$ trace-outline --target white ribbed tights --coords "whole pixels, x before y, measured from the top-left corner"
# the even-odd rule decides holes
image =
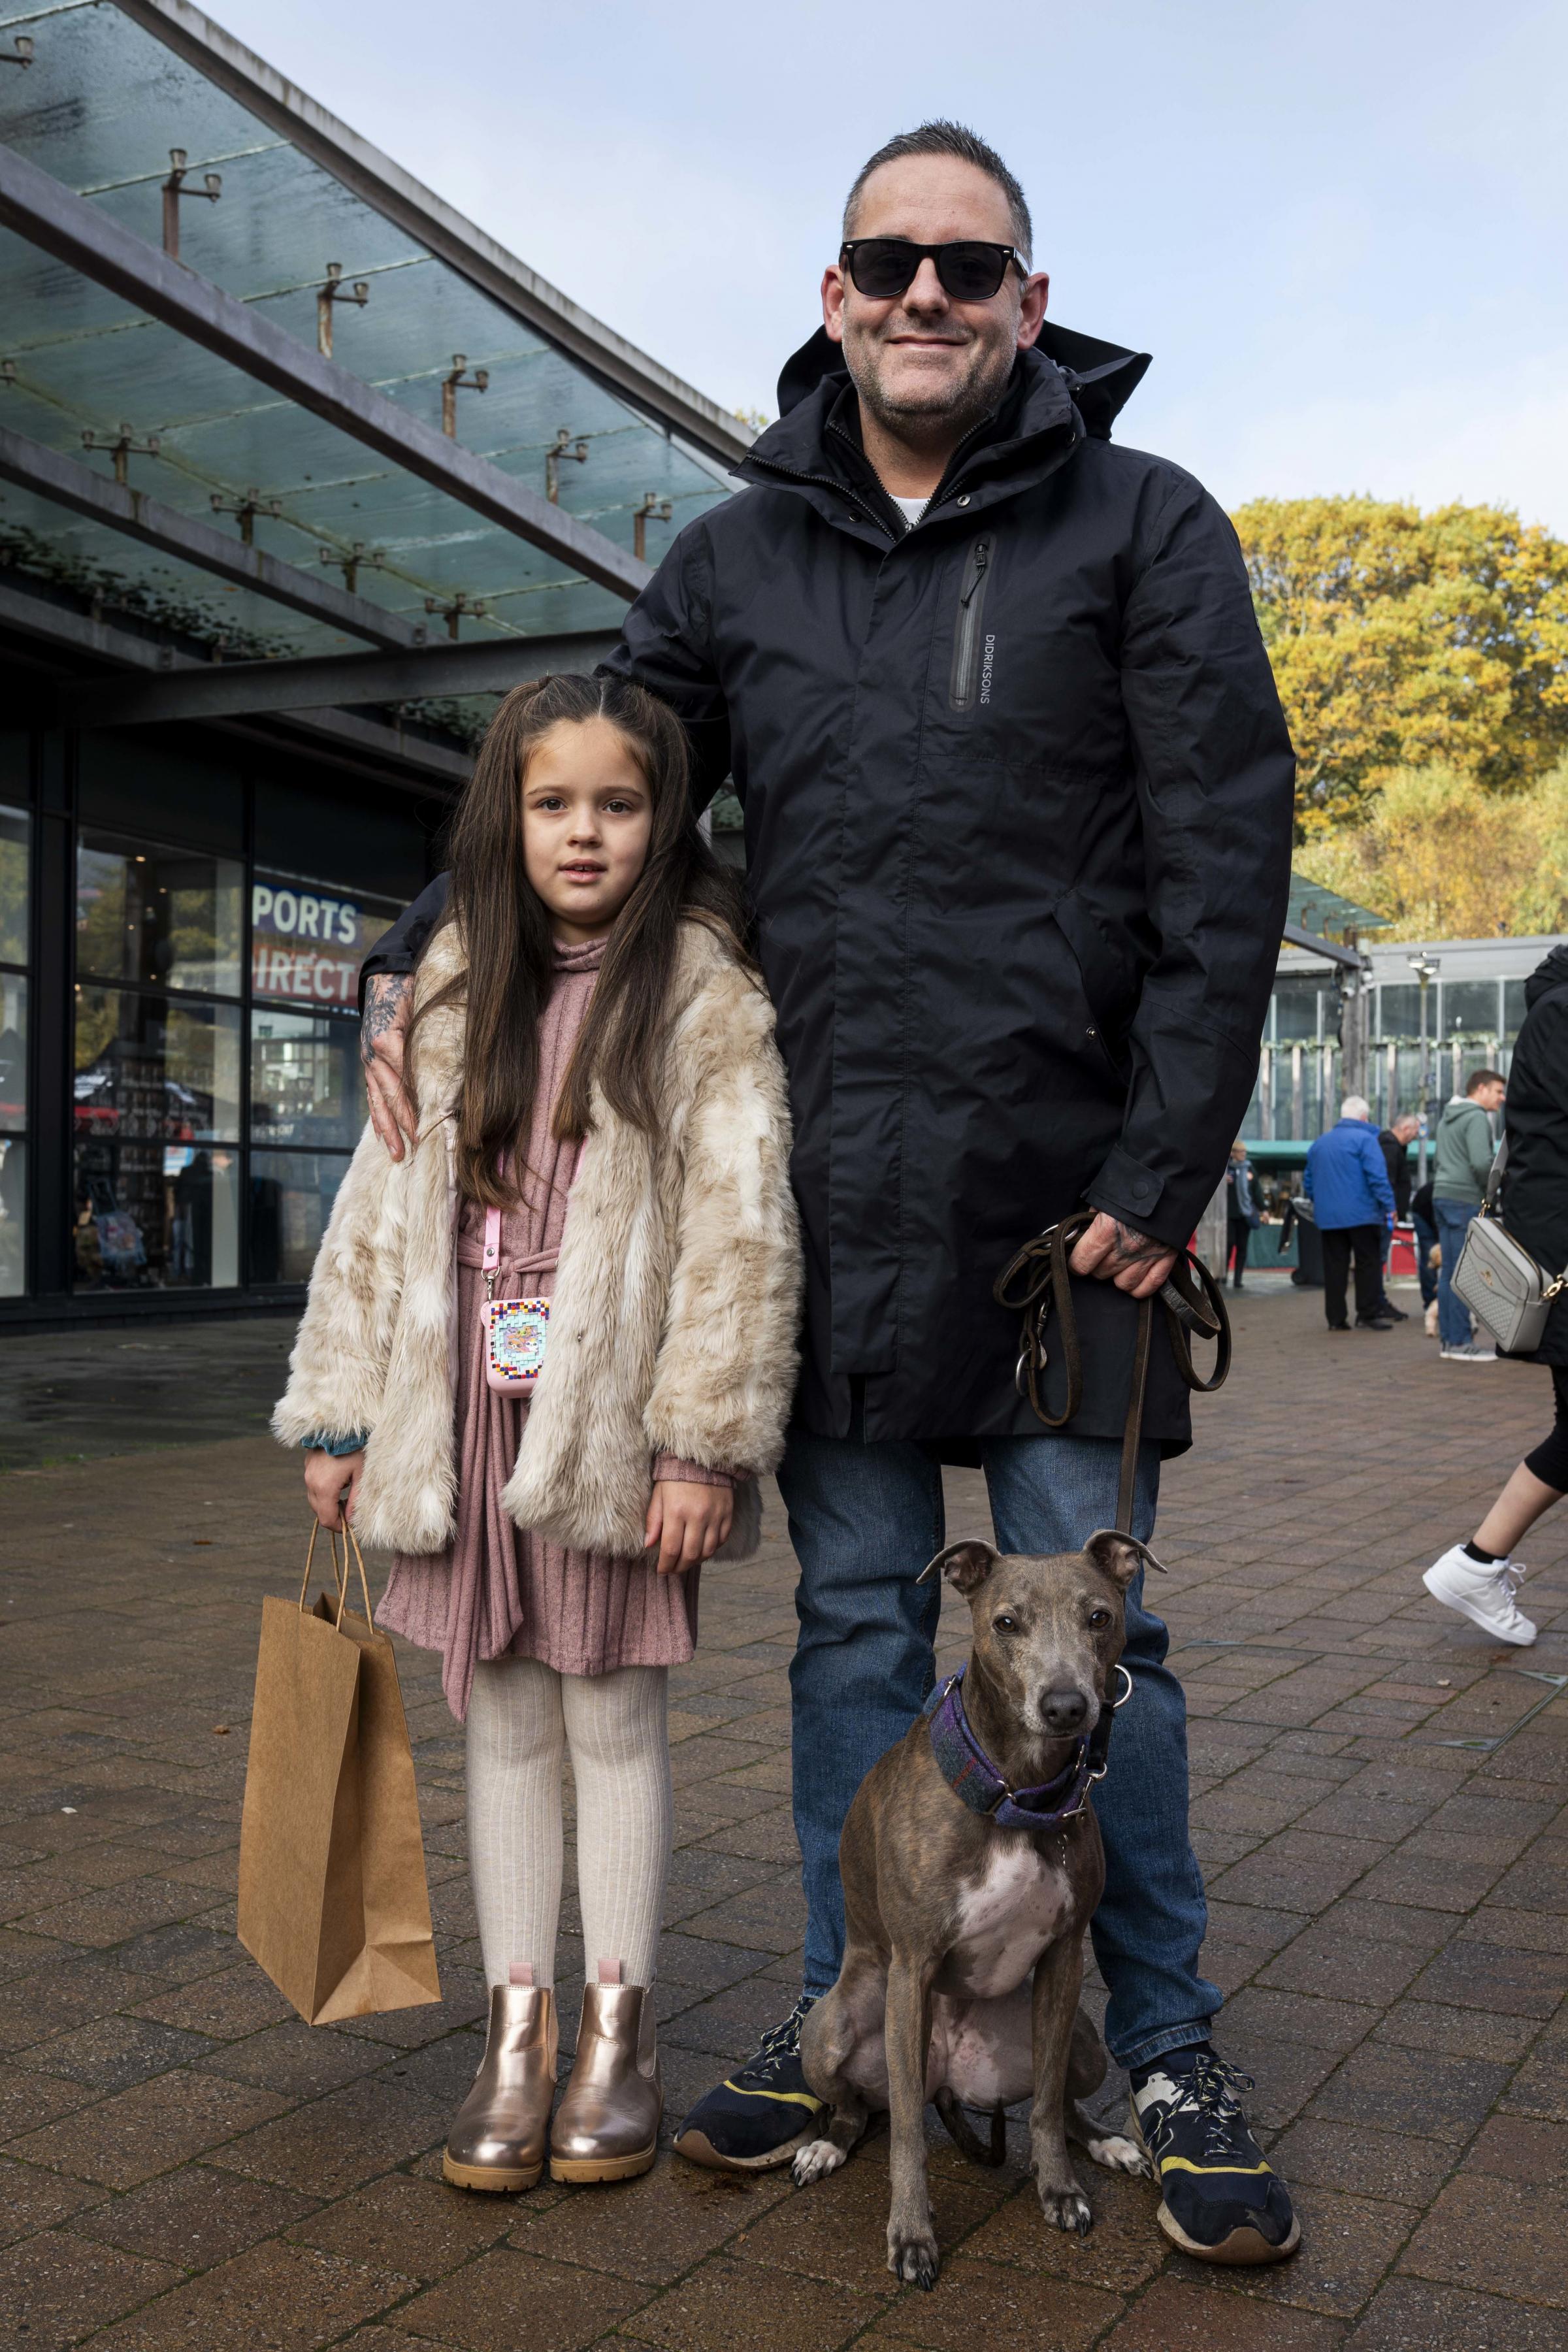
[[[667,1667],[630,1666],[591,1677],[563,1675],[535,1661],[509,1656],[477,1664],[467,1721],[467,1790],[469,1864],[488,1984],[504,1984],[514,1963],[531,1966],[535,1986],[552,1986],[563,1872],[562,1762],[569,1749],[576,1789],[578,1876],[587,1977],[596,1978],[598,1961],[620,1961],[622,1982],[647,1987],[654,1981],[662,1902],[672,1840],[672,1797],[667,1721]]]

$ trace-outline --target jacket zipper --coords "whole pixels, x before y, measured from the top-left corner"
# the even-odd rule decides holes
[[[973,707],[979,688],[983,640],[982,626],[992,545],[990,539],[983,537],[973,541],[966,555],[962,575],[950,689],[950,707],[958,711]]]

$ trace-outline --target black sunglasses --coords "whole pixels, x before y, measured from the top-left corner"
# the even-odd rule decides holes
[[[902,295],[912,282],[926,257],[933,261],[942,286],[952,299],[962,301],[988,300],[999,292],[1010,263],[1017,266],[1021,277],[1026,276],[1026,265],[1014,246],[971,240],[926,246],[899,237],[874,237],[845,241],[840,255],[858,292],[871,299],[885,299]]]

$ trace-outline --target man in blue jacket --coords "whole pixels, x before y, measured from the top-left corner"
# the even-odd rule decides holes
[[[1355,1095],[1343,1099],[1340,1121],[1310,1147],[1302,1187],[1312,1202],[1322,1246],[1326,1316],[1330,1332],[1347,1331],[1347,1279],[1352,1253],[1355,1263],[1356,1328],[1382,1331],[1393,1329],[1393,1320],[1382,1311],[1382,1238],[1395,1208],[1394,1196],[1367,1100]]]

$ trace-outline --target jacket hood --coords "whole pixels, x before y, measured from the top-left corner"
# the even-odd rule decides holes
[[[1568,984],[1568,942],[1563,942],[1552,948],[1525,982],[1525,997],[1527,1008],[1532,1007],[1541,997],[1555,987]]]
[[[1462,1117],[1472,1112],[1485,1120],[1489,1117],[1481,1106],[1470,1097],[1455,1095],[1445,1105],[1439,1119],[1439,1126],[1455,1123]]]
[[[1018,353],[1012,382],[1045,370],[1062,379],[1089,436],[1109,439],[1112,423],[1147,371],[1152,357],[1046,322],[1033,350]],[[785,363],[777,384],[781,422],[821,384],[833,382],[835,394],[850,383],[842,350],[820,326]]]

